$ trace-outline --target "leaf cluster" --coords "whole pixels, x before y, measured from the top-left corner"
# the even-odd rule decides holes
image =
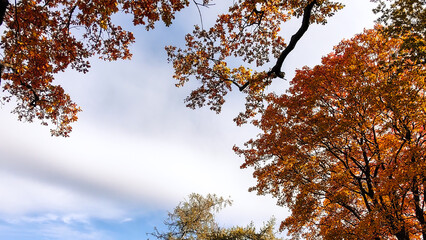
[[[189,95],[186,100],[188,107],[195,108],[210,105],[210,109],[219,113],[228,92],[232,90],[232,86],[237,86],[240,91],[247,89],[246,92],[257,95],[265,89],[271,82],[269,76],[265,74],[266,69],[262,67],[272,59],[279,58],[286,46],[284,39],[280,35],[282,24],[294,17],[299,17],[305,14],[306,8],[310,5],[315,6],[309,12],[308,22],[326,23],[326,19],[342,8],[343,4],[329,1],[308,1],[304,0],[290,1],[282,1],[276,0],[270,1],[258,0],[254,1],[238,0],[231,5],[227,13],[219,15],[214,25],[207,30],[196,26],[192,34],[186,36],[186,45],[184,49],[171,46],[165,47],[175,70],[174,78],[178,81],[177,86],[181,87],[193,77],[202,85]],[[237,61],[244,63],[244,65],[237,65]],[[257,102],[253,99],[248,99],[249,102]]]

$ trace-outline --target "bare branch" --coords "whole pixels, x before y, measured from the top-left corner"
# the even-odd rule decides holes
[[[272,70],[268,72],[268,76],[273,78],[277,77],[284,78],[284,74],[281,70],[284,61],[287,56],[295,47],[297,43],[301,38],[307,30],[310,24],[310,19],[313,7],[313,6],[317,4],[317,0],[314,0],[304,8],[304,12],[302,22],[302,24],[298,31],[291,37],[291,41],[288,45],[280,55],[275,65],[272,69]],[[238,90],[243,91],[250,83],[249,81],[242,85]],[[260,18],[259,22],[262,19]]]
[[[291,40],[287,47],[284,50],[279,57],[276,64],[268,74],[270,77],[273,73],[276,77],[284,78],[284,74],[281,70],[284,61],[287,56],[295,47],[297,43],[301,38],[307,30],[310,24],[311,10],[312,12],[313,6],[318,2],[315,0],[308,5],[304,8],[304,13],[301,27],[299,29],[291,38]]]
[[[2,25],[6,11],[9,4],[8,0],[0,0],[0,25]]]
[[[194,0],[193,1],[196,6],[200,17],[201,25],[201,29],[204,29],[203,24],[203,20],[201,11],[199,6],[208,7],[213,5],[215,4],[209,4],[205,2],[201,3],[197,2]]]

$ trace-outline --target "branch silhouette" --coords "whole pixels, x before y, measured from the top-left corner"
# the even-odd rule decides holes
[[[284,61],[288,55],[295,47],[297,43],[302,37],[305,33],[309,27],[310,23],[310,19],[312,12],[313,7],[317,4],[317,0],[314,0],[304,8],[304,10],[302,22],[301,26],[297,32],[292,36],[290,42],[280,55],[276,63],[272,69],[268,72],[268,76],[276,78],[274,77],[284,78],[284,74],[281,70]],[[240,91],[243,91],[250,83],[248,80],[244,85],[240,86],[238,86]]]

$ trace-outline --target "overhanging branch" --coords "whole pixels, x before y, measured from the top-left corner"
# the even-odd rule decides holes
[[[6,11],[9,4],[8,0],[0,0],[0,25],[2,25]]]
[[[302,20],[302,24],[298,31],[292,36],[289,44],[288,45],[280,55],[274,67],[268,72],[268,76],[271,77],[277,77],[284,78],[284,74],[281,70],[284,61],[288,55],[295,47],[297,43],[302,37],[307,30],[310,24],[310,19],[312,12],[313,7],[317,4],[317,0],[314,0],[304,8],[303,18]],[[241,92],[242,91],[251,83],[247,82],[245,84],[238,88]]]
[[[270,72],[268,72],[268,76],[270,76],[274,73],[276,77],[284,78],[284,74],[281,70],[283,63],[285,59],[288,55],[295,47],[297,43],[301,38],[307,30],[310,24],[310,19],[313,7],[318,2],[315,0],[308,5],[304,8],[304,13],[301,27],[299,29],[291,38],[291,40],[287,47],[286,47],[277,60],[277,62]]]

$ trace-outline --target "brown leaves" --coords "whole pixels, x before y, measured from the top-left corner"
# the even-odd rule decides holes
[[[12,95],[17,97],[19,103],[18,118],[30,121],[36,116],[44,120],[60,119],[61,114],[79,112],[70,99],[60,108],[48,108],[44,106],[54,106],[54,102],[46,103],[54,94],[59,99],[69,99],[66,94],[59,96],[59,92],[53,93],[52,89],[60,87],[54,85],[55,74],[70,67],[86,74],[90,66],[89,58],[96,55],[105,60],[130,59],[129,45],[134,41],[133,34],[114,24],[111,19],[113,15],[121,11],[133,15],[133,24],[138,25],[145,25],[147,30],[154,28],[155,21],[163,21],[168,27],[175,16],[175,12],[189,6],[189,0],[151,0],[141,1],[115,0],[101,1],[57,0],[53,1],[25,0],[9,6],[5,21],[7,28],[1,43],[4,54],[2,65],[9,66],[3,77],[5,81],[4,89]],[[285,46],[284,40],[279,35],[281,24],[294,16],[299,16],[310,2],[302,0],[294,1],[247,1],[239,0],[232,5],[227,13],[219,15],[215,25],[207,30],[196,27],[193,33],[186,37],[186,48],[182,50],[174,47],[168,47],[169,61],[173,62],[178,87],[182,85],[194,76],[202,85],[187,98],[188,106],[193,108],[208,105],[213,111],[220,112],[226,94],[235,86],[249,93],[246,113],[242,114],[240,123],[246,121],[242,116],[247,118],[256,113],[255,106],[261,100],[263,91],[271,82],[264,73],[263,66],[267,63],[272,55],[276,57],[281,53]],[[312,15],[312,21],[324,23],[326,18],[342,7],[340,4],[327,1],[318,1]],[[235,63],[238,58],[245,64]],[[36,105],[40,113],[33,112]],[[202,4],[206,5],[210,2],[205,0]],[[258,71],[251,69],[263,67]],[[76,119],[76,114],[69,118]],[[75,120],[69,120],[65,125]]]
[[[133,25],[146,25],[147,30],[155,28],[154,27],[155,22],[162,20],[168,27],[174,18],[174,13],[188,6],[190,1],[186,0],[156,0],[134,1],[118,0],[119,3],[122,4],[122,8],[124,12],[132,14],[134,18],[133,21]]]

